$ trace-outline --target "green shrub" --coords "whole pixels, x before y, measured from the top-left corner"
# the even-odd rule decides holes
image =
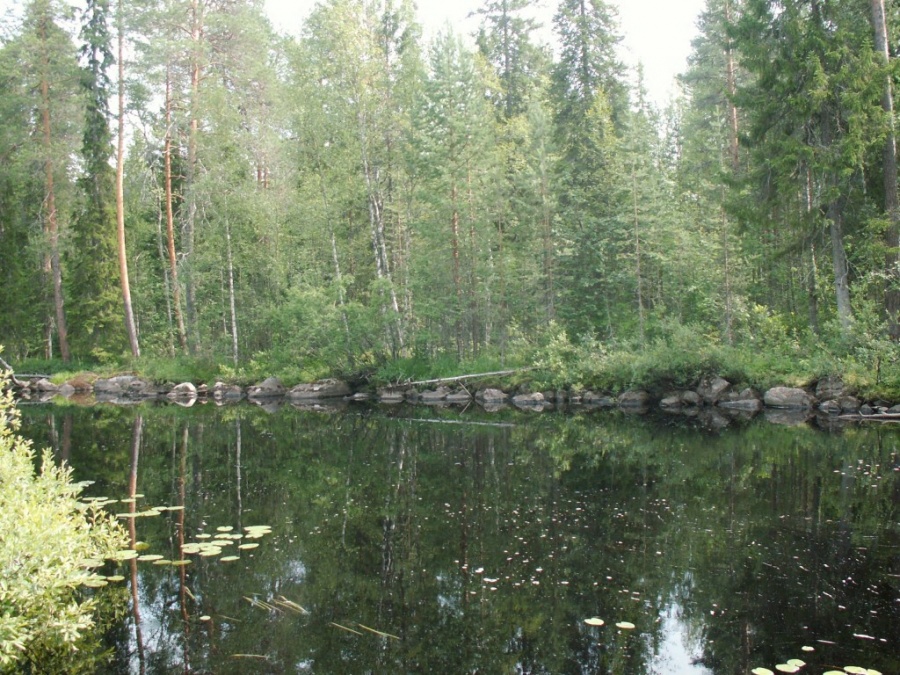
[[[0,672],[15,671],[24,663],[45,664],[81,647],[94,623],[95,600],[85,596],[82,586],[93,575],[89,565],[125,547],[125,530],[108,515],[78,500],[81,487],[72,483],[69,469],[55,466],[49,453],[44,454],[40,473],[35,473],[35,454],[29,443],[17,435],[18,419],[9,392],[0,393],[0,553]],[[7,382],[0,373],[0,392]]]

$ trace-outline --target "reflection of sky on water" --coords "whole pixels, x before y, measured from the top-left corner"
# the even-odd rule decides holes
[[[698,663],[702,653],[699,645],[693,644],[690,635],[690,626],[678,618],[685,612],[677,603],[669,606],[661,617],[661,624],[660,633],[662,640],[650,663],[648,673],[656,675],[712,675],[713,671]]]

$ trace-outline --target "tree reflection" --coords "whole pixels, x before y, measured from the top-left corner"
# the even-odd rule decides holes
[[[132,474],[115,473],[120,462],[97,451],[115,446],[123,424],[142,425],[141,489],[150,505],[174,504],[185,508],[136,524],[153,551],[193,561],[188,567],[136,565],[142,625],[159,626],[138,662],[147,672],[198,671],[225,672],[308,672],[739,673],[801,657],[813,668],[854,661],[889,673],[900,670],[890,639],[898,630],[898,459],[893,432],[886,429],[850,429],[840,434],[754,423],[716,433],[607,414],[486,417],[435,410],[327,414],[283,408],[272,414],[246,406],[186,410],[172,407],[73,411],[71,462],[79,479],[94,478],[104,493],[134,495],[138,452],[132,451]],[[184,543],[221,526],[271,525],[274,533],[231,563],[183,554]],[[26,431],[48,434],[47,410]],[[598,629],[583,622],[595,615],[607,623]],[[618,621],[632,622],[635,630],[615,628]],[[402,418],[428,414],[428,422]],[[119,670],[134,670],[122,659]]]

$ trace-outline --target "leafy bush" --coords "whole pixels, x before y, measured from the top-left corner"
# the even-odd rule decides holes
[[[82,586],[92,575],[90,565],[124,547],[126,540],[124,529],[108,515],[79,501],[80,486],[72,483],[69,469],[55,466],[49,453],[44,454],[40,473],[34,471],[35,454],[29,443],[17,435],[18,419],[9,392],[0,393],[0,533],[0,646],[0,672],[17,670],[24,662],[45,663],[80,647],[94,623],[95,599],[83,597]],[[0,373],[0,392],[7,380]]]

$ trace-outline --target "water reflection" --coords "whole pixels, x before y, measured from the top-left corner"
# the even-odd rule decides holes
[[[192,561],[187,566],[131,561],[132,614],[108,637],[115,656],[109,672],[399,672],[732,674],[801,657],[812,673],[852,664],[900,673],[895,637],[900,631],[900,465],[896,430],[847,428],[842,434],[754,423],[713,433],[610,413],[532,416],[510,411],[488,416],[469,411],[393,408],[388,412],[326,414],[286,407],[270,412],[247,405],[221,408],[161,406],[25,409],[25,432],[72,464],[77,479],[97,480],[91,492],[115,497],[143,494],[140,505],[185,507],[153,517],[127,519],[135,538],[169,561]],[[188,543],[267,524],[273,531],[253,549],[224,545],[235,561],[184,554]],[[602,628],[583,623],[589,616],[605,619]]]

